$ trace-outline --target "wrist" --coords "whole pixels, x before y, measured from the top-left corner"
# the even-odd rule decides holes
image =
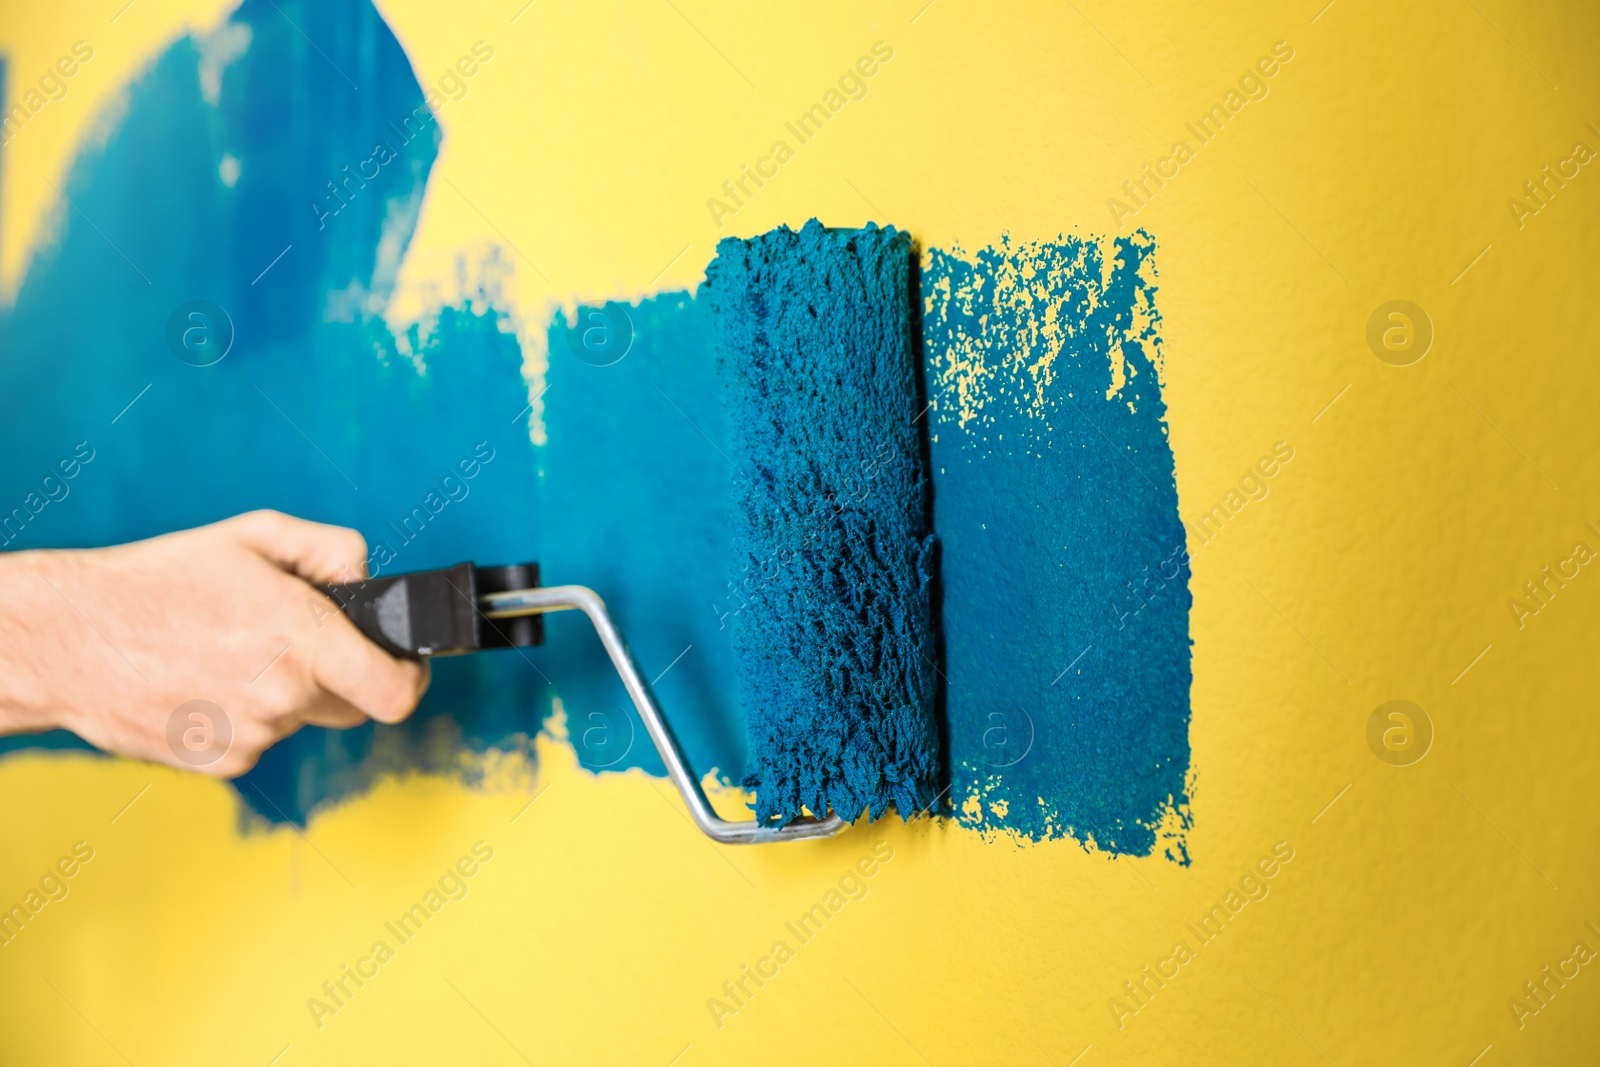
[[[71,568],[68,558],[86,553],[39,550],[0,554],[0,735],[69,728],[69,702],[64,698],[73,650],[73,643],[81,639],[77,631],[88,628],[60,592],[62,572]],[[57,685],[49,684],[54,675]]]

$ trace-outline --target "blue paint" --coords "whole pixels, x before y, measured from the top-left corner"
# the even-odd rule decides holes
[[[214,103],[200,89],[204,42],[178,39],[129,88],[123,117],[70,168],[56,236],[33,257],[14,308],[0,315],[0,514],[22,505],[46,471],[87,441],[95,458],[4,547],[103,545],[180,529],[262,506],[359,528],[376,548],[379,571],[540,558],[546,581],[592,584],[611,604],[697,769],[737,783],[750,771],[734,634],[760,606],[759,589],[728,563],[735,448],[715,359],[710,301],[679,293],[591,309],[551,324],[545,447],[529,444],[521,353],[492,287],[440,312],[436,327],[393,336],[379,314],[412,230],[439,139],[406,56],[371,6],[246,0],[228,26],[249,28],[249,48],[225,67]],[[1188,575],[1157,380],[1152,242],[1122,239],[1108,271],[1096,245],[1072,240],[961,256],[930,250],[921,286],[936,537],[940,540],[950,792],[964,821],[1038,838],[1071,835],[1113,851],[1180,850],[1187,817]],[[387,770],[462,774],[462,752],[529,751],[559,695],[581,762],[594,769],[661,768],[611,669],[581,619],[552,618],[546,647],[440,660],[419,713],[400,727],[309,728],[273,748],[239,786],[248,806],[265,819],[303,821],[315,807],[361,791]],[[226,359],[202,368],[175,359],[164,336],[174,307],[206,299],[228,311],[236,334]],[[480,448],[494,456],[438,513],[416,511]],[[595,350],[581,341],[596,316],[632,337],[619,362],[608,338]],[[0,740],[0,750],[87,747],[60,733]],[[1042,378],[1036,358],[1005,353],[1061,351]],[[1129,377],[1113,390],[1109,368],[1120,349]],[[238,160],[237,182],[223,181],[225,157]],[[990,374],[961,375],[976,354]],[[920,769],[908,797],[924,796]]]
[[[432,332],[393,337],[376,313],[397,257],[407,241],[436,150],[436,126],[418,117],[423,95],[400,48],[371,7],[281,3],[244,5],[230,24],[250,27],[251,47],[225,70],[216,106],[199,92],[200,45],[180,39],[130,88],[125,115],[104,146],[77,159],[64,190],[83,213],[68,212],[57,241],[34,259],[12,312],[0,317],[0,446],[8,457],[0,499],[19,504],[44,471],[86,438],[98,451],[62,501],[48,505],[7,548],[93,546],[146,537],[262,506],[361,529],[380,572],[540,558],[546,582],[590,583],[606,597],[650,676],[672,665],[655,687],[696,767],[734,781],[743,773],[744,729],[735,698],[727,618],[735,609],[725,570],[727,464],[700,433],[721,434],[721,407],[705,311],[681,293],[628,308],[581,309],[633,317],[632,346],[614,367],[577,357],[560,320],[551,326],[547,428],[570,448],[536,449],[529,443],[521,353],[493,291],[477,291],[465,307],[443,308]],[[529,753],[559,691],[580,760],[591,768],[661,767],[609,664],[581,619],[549,619],[548,646],[435,661],[433,687],[408,723],[335,731],[309,727],[270,750],[239,786],[246,803],[265,819],[303,821],[316,806],[363,790],[385,771],[462,774],[461,750]],[[229,311],[237,337],[226,359],[205,368],[181,363],[165,346],[171,309],[199,297]],[[464,495],[424,522],[408,518],[482,442],[494,453]],[[333,215],[328,183],[372,158],[379,143],[394,153]],[[88,747],[59,732],[0,740],[0,749]],[[239,160],[238,184],[228,190],[218,172],[224,154]],[[328,60],[309,50],[288,19],[323,44]]]
[[[685,293],[668,293],[637,304],[578,309],[570,328],[562,315],[550,328],[546,423],[549,443],[540,452],[542,580],[547,584],[588,584],[605,599],[698,774],[716,770],[723,781],[737,780],[745,760],[745,730],[737,698],[729,616],[736,611],[726,573],[727,526],[731,508],[726,422],[712,353],[710,309]],[[560,693],[579,760],[593,769],[642,766],[659,775],[665,772],[593,630],[578,617],[549,616],[541,659]],[[619,358],[609,346],[630,335],[633,343]]]
[[[1186,827],[1190,666],[1188,563],[1158,373],[1160,344],[1152,240],[1143,233],[1105,243],[1078,240],[986,248],[972,256],[931,250],[923,279],[923,332],[934,418],[931,434],[936,532],[943,550],[943,624],[954,801],[962,821],[1039,838],[1071,836],[1106,851],[1148,854],[1160,843],[1170,857],[1186,863],[1181,831]]]
[[[97,451],[62,499],[41,510],[6,548],[92,546],[145,537],[263,506],[355,527],[396,554],[383,569],[417,569],[471,559],[493,564],[537,555],[537,474],[525,422],[513,422],[527,403],[518,344],[486,291],[462,308],[445,309],[433,334],[395,338],[376,313],[412,227],[436,149],[437,125],[416,118],[423,98],[404,53],[371,6],[245,2],[230,23],[250,28],[250,48],[225,69],[215,105],[200,91],[201,44],[180,38],[129,87],[125,114],[103,143],[86,149],[67,175],[60,231],[30,264],[14,308],[0,318],[0,502],[6,513],[22,503],[43,472],[85,440]],[[550,702],[535,666],[511,652],[439,661],[432,689],[415,718],[398,728],[307,729],[272,749],[240,784],[244,800],[266,818],[303,820],[315,804],[364,788],[384,769],[458,770],[460,748],[525,748]],[[193,299],[211,300],[230,313],[236,336],[230,354],[212,367],[188,366],[166,348],[166,322],[174,307]],[[460,498],[407,532],[403,522],[481,442],[495,453]],[[346,179],[381,142],[394,154],[364,185]],[[85,747],[60,733],[4,740],[3,747]],[[340,182],[348,202],[330,218],[327,207],[328,182]],[[225,154],[240,161],[232,189],[219,176]],[[322,45],[327,60],[310,48],[289,19]]]
[[[830,233],[814,218],[798,233],[785,226],[750,240],[723,239],[707,278],[730,428],[734,507],[730,532],[730,567],[753,593],[734,630],[739,689],[752,743],[744,786],[757,794],[757,818],[787,820],[804,811],[880,817],[892,802],[905,818],[931,805],[939,792],[940,744],[934,713],[935,646],[930,605],[932,541],[929,529],[927,458],[921,441],[919,368],[913,347],[909,237],[891,228]]]

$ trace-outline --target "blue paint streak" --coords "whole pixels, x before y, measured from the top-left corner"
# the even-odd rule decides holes
[[[1054,243],[986,248],[971,257],[932,250],[922,282],[924,343],[935,411],[932,441],[936,533],[942,543],[948,714],[955,804],[978,798],[983,814],[958,813],[970,825],[1009,828],[1031,838],[1070,836],[1111,852],[1149,854],[1160,841],[1170,857],[1186,863],[1180,829],[1186,826],[1190,671],[1188,562],[1156,365],[1159,356],[1152,239],[1141,234],[1115,240],[1108,265],[1102,244],[1069,238]],[[1110,399],[1112,358],[1120,350],[1128,380]]]
[[[263,506],[354,527],[387,549],[382,571],[540,558],[546,581],[591,584],[609,600],[657,692],[698,770],[739,782],[748,770],[733,634],[760,591],[727,566],[732,448],[707,303],[682,293],[578,312],[579,338],[594,314],[630,323],[632,349],[607,368],[558,321],[551,328],[546,448],[529,444],[521,354],[491,282],[432,328],[394,336],[379,316],[437,152],[438,132],[401,48],[370,5],[246,0],[231,21],[251,27],[251,47],[226,68],[216,105],[199,91],[200,42],[180,38],[129,88],[124,117],[71,167],[56,237],[33,258],[13,309],[0,315],[0,513],[9,514],[81,440],[96,457],[6,548],[96,546],[159,534]],[[1133,379],[1113,403],[1105,400],[1111,347],[1154,328],[1149,240],[1123,240],[1107,285],[1094,249],[1074,242],[958,257],[931,250],[922,292],[933,440],[934,530],[942,545],[948,736],[955,798],[982,797],[983,822],[1034,837],[1089,836],[1111,851],[1150,852],[1167,808],[1185,822],[1189,667],[1187,557],[1139,603],[1130,591],[1183,545],[1153,364],[1124,343]],[[270,750],[239,792],[265,819],[303,821],[315,807],[362,790],[387,770],[462,774],[461,751],[526,751],[560,694],[580,759],[592,769],[661,768],[611,669],[581,620],[552,618],[547,647],[441,660],[419,713],[401,726],[304,730]],[[1007,351],[1041,324],[1049,300],[1074,332],[1045,390],[1044,417],[1016,401],[1025,382],[1015,366],[988,382],[983,417],[961,428],[948,389],[951,351]],[[210,299],[228,311],[237,335],[227,359],[200,369],[176,360],[164,340],[169,313],[189,299]],[[495,452],[464,496],[406,533],[404,522],[482,442]],[[376,158],[379,143],[392,153],[334,215],[326,184]],[[0,740],[0,750],[88,747],[62,733]],[[1039,270],[1033,304],[1002,295],[1023,260]],[[224,153],[241,162],[234,188],[218,178]],[[1033,743],[1015,762],[1025,719]],[[1093,650],[1058,679],[1081,647]]]
[[[579,308],[571,323],[559,316],[549,331],[548,446],[541,449],[542,579],[546,584],[586,584],[601,594],[626,638],[670,722],[698,775],[716,770],[723,781],[737,781],[745,761],[745,728],[737,699],[729,618],[739,608],[725,575],[730,479],[726,422],[712,349],[710,309],[685,293],[668,293],[637,304]],[[580,617],[548,616],[544,663],[562,697],[579,761],[592,768],[642,766],[658,775],[665,772],[594,632]],[[620,356],[610,347],[629,335],[633,342]]]
[[[226,69],[217,106],[201,97],[196,40],[178,40],[128,89],[126,114],[102,145],[85,149],[65,181],[60,233],[31,263],[13,310],[0,319],[0,455],[0,508],[9,513],[80,440],[97,450],[64,499],[47,505],[6,548],[94,546],[150,536],[264,506],[356,528],[397,553],[385,570],[418,569],[461,561],[508,562],[537,555],[536,469],[526,427],[520,350],[488,291],[466,308],[445,309],[432,335],[394,338],[376,313],[412,227],[439,138],[403,51],[371,6],[282,1],[243,4],[232,20],[252,29],[249,50]],[[240,785],[244,799],[266,819],[303,821],[315,804],[364,788],[384,769],[457,770],[460,748],[525,747],[550,703],[537,667],[513,651],[437,662],[432,689],[415,718],[398,728],[306,729],[270,750]],[[229,312],[237,335],[228,357],[209,367],[190,367],[166,348],[166,319],[178,303],[208,298]],[[467,491],[408,538],[395,529],[482,441],[496,452]],[[371,158],[381,142],[395,155],[364,183],[347,185],[348,204],[320,225],[312,201],[330,204],[326,184]],[[60,733],[0,741],[0,748],[86,746]],[[218,178],[225,152],[241,161],[235,188]],[[313,51],[288,20],[319,42],[328,59]]]

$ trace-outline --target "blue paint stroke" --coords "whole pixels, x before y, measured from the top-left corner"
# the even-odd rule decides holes
[[[489,282],[424,328],[393,336],[379,314],[412,229],[440,137],[404,53],[372,7],[249,3],[207,40],[179,39],[128,90],[125,113],[103,145],[78,157],[65,184],[61,230],[31,263],[14,308],[0,317],[1,500],[20,505],[42,475],[84,439],[97,451],[63,497],[27,520],[5,548],[96,546],[147,537],[265,506],[363,531],[380,574],[473,561],[542,560],[545,581],[591,584],[608,599],[697,768],[735,781],[743,770],[745,730],[736,704],[728,625],[741,600],[724,574],[728,484],[720,398],[704,309],[680,293],[633,306],[578,309],[579,339],[593,314],[631,316],[629,349],[614,367],[551,324],[548,430],[570,448],[533,448],[521,353],[492,282],[504,265],[480,265]],[[549,619],[547,647],[435,660],[433,687],[408,723],[337,731],[309,727],[271,749],[238,786],[247,805],[266,820],[303,822],[314,808],[367,789],[381,774],[414,770],[472,777],[464,752],[513,751],[528,755],[560,692],[580,761],[591,769],[662,768],[597,641],[579,618]],[[164,336],[172,308],[192,299],[212,300],[231,316],[234,340],[226,359],[202,368],[175,359]],[[89,748],[70,733],[0,739],[0,750]],[[216,101],[206,98],[200,70],[243,40],[249,45],[222,69]],[[224,158],[239,161],[234,185],[224,181]]]
[[[128,89],[121,118],[78,156],[63,184],[55,231],[31,261],[14,307],[0,315],[0,514],[27,513],[6,549],[111,545],[266,506],[362,530],[381,572],[540,558],[546,581],[591,584],[609,600],[698,770],[739,782],[748,769],[731,631],[760,594],[745,575],[728,573],[729,443],[706,306],[684,293],[578,310],[550,327],[546,447],[529,443],[523,359],[494,280],[508,266],[490,260],[465,302],[396,337],[380,316],[414,225],[440,136],[402,49],[371,6],[247,0],[218,33],[175,41]],[[1004,247],[971,257],[930,251],[923,286],[937,536],[943,544],[949,750],[962,819],[1035,837],[1074,836],[1113,851],[1149,851],[1158,835],[1187,824],[1188,564],[1151,584],[1182,542],[1157,382],[1150,241],[1122,240],[1107,265],[1091,245]],[[410,722],[342,731],[308,728],[271,749],[238,786],[250,809],[267,820],[303,822],[314,808],[361,791],[386,772],[473,773],[464,753],[526,752],[560,696],[580,760],[591,769],[661,768],[614,675],[580,619],[550,619],[548,646],[436,661],[432,690]],[[165,340],[172,309],[196,298],[217,303],[232,319],[232,348],[223,361],[201,368],[176,359]],[[39,506],[41,477],[85,441],[95,454],[60,495]],[[583,342],[594,318],[631,338],[619,362]],[[88,747],[59,732],[0,741],[0,750]],[[1024,355],[1040,345],[1061,350],[1046,374]],[[1106,398],[1116,350],[1127,378]],[[460,463],[491,452],[463,482]],[[988,376],[961,370],[977,353]],[[1025,718],[1032,747],[1017,757]]]
[[[559,315],[548,333],[549,359],[546,423],[549,445],[541,448],[542,580],[547,584],[587,584],[604,598],[699,776],[715,770],[722,782],[736,781],[744,766],[746,738],[736,690],[730,623],[745,601],[725,574],[731,479],[726,420],[712,349],[710,310],[686,293],[670,293],[638,303],[579,307],[570,319]],[[548,616],[543,658],[561,696],[579,762],[593,769],[641,766],[657,775],[665,772],[594,632],[580,617]]]
[[[358,529],[389,552],[374,559],[380,570],[422,569],[461,561],[510,562],[535,556],[541,518],[520,350],[490,280],[461,307],[443,309],[433,330],[394,337],[379,315],[411,233],[440,136],[404,52],[371,6],[248,0],[217,34],[174,42],[127,90],[125,114],[102,142],[84,148],[64,182],[57,233],[31,262],[13,309],[0,317],[0,508],[8,515],[39,487],[40,477],[84,440],[96,451],[64,496],[27,518],[5,548],[95,546],[146,537],[265,506]],[[525,749],[551,703],[535,658],[513,651],[438,661],[433,687],[415,718],[401,726],[305,730],[273,748],[239,784],[242,797],[268,820],[303,821],[315,805],[362,789],[387,770],[460,771],[462,750]],[[181,362],[166,345],[167,319],[176,306],[194,299],[212,300],[231,316],[234,339],[225,359],[204,368]],[[0,747],[87,747],[65,733],[4,740]],[[471,480],[459,475],[482,446],[494,455]],[[232,186],[225,179],[229,158],[239,161]]]
[[[922,279],[924,341],[931,399],[935,529],[944,551],[942,616],[954,802],[958,819],[971,826],[1008,829],[1031,839],[1071,837],[1107,852],[1149,854],[1160,842],[1171,859],[1188,862],[1181,834],[1190,822],[1187,792],[1190,667],[1188,560],[1159,381],[1160,345],[1152,239],[1142,232],[1130,238],[999,245],[970,254],[929,250]]]

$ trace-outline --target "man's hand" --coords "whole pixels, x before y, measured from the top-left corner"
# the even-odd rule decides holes
[[[205,527],[111,548],[77,551],[32,551],[0,555],[0,734],[65,727],[104,750],[230,778],[248,771],[267,747],[305,724],[346,728],[373,719],[392,724],[409,716],[429,683],[426,665],[394,659],[363,636],[312,583],[327,584],[366,578],[366,545],[356,531],[260,510]]]

